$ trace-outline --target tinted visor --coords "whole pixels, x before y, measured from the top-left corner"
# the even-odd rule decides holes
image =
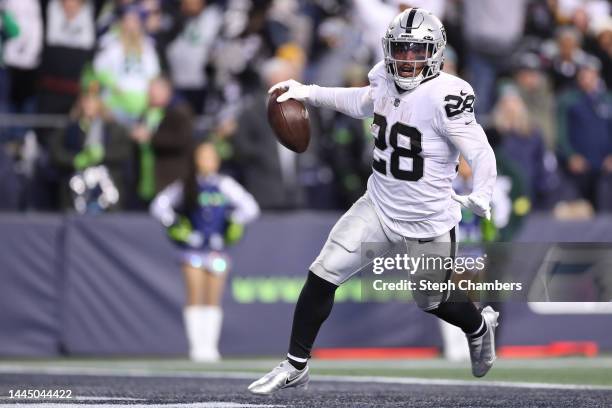
[[[430,48],[431,44],[418,42],[396,41],[390,41],[390,56],[394,59],[398,60],[411,61],[419,60],[424,61],[431,55]]]

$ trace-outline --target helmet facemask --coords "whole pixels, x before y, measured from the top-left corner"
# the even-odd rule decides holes
[[[392,75],[395,82],[399,88],[406,90],[410,90],[418,86],[421,82],[438,74],[441,65],[443,48],[441,50],[437,43],[425,40],[405,39],[397,39],[383,38],[383,47],[387,71]]]

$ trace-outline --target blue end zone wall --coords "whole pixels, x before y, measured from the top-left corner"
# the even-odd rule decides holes
[[[125,215],[117,214],[94,217],[43,215],[5,215],[0,215],[0,356],[109,355],[178,355],[187,353],[187,345],[182,326],[183,282],[176,252],[159,225],[145,215]],[[319,250],[339,213],[302,212],[282,214],[266,214],[248,229],[245,239],[231,250],[233,269],[224,298],[224,322],[220,350],[227,355],[282,355],[287,347],[293,308],[308,266]],[[359,286],[348,284],[337,295],[337,302],[317,341],[317,347],[380,347],[441,346],[437,323],[433,317],[417,310],[414,305],[394,302],[358,304]],[[557,340],[594,340],[605,350],[612,350],[611,315],[537,315],[525,305],[504,305],[500,344],[543,344]],[[561,223],[545,216],[532,216],[520,237],[519,241],[612,241],[612,217],[603,217],[593,221]]]
[[[1,216],[0,221],[0,355],[49,356],[57,353],[61,331],[60,293],[62,293],[60,274],[61,268],[61,247],[63,228],[63,223],[60,217],[32,216]]]

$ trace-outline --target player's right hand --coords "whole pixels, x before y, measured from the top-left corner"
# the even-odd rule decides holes
[[[490,205],[488,201],[476,196],[473,193],[467,196],[463,195],[458,195],[453,191],[451,194],[451,198],[459,203],[466,208],[470,210],[475,214],[488,220],[492,219],[491,218],[491,212]]]
[[[198,232],[193,230],[193,228],[189,220],[185,217],[181,215],[167,230],[168,236],[174,241],[183,244],[185,244],[191,247],[198,247],[202,244],[203,240],[202,235]]]
[[[307,100],[309,96],[310,87],[292,79],[280,82],[274,85],[268,90],[268,94],[272,93],[278,89],[286,89],[286,91],[278,97],[276,101],[280,103],[288,100],[289,99],[294,99],[302,102]]]

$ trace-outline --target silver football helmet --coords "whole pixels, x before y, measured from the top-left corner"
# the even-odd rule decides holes
[[[423,81],[438,75],[444,60],[444,52],[446,45],[446,32],[440,20],[430,12],[421,8],[411,8],[403,11],[392,20],[382,40],[384,59],[388,75],[392,77],[399,88],[406,90],[412,90]]]

